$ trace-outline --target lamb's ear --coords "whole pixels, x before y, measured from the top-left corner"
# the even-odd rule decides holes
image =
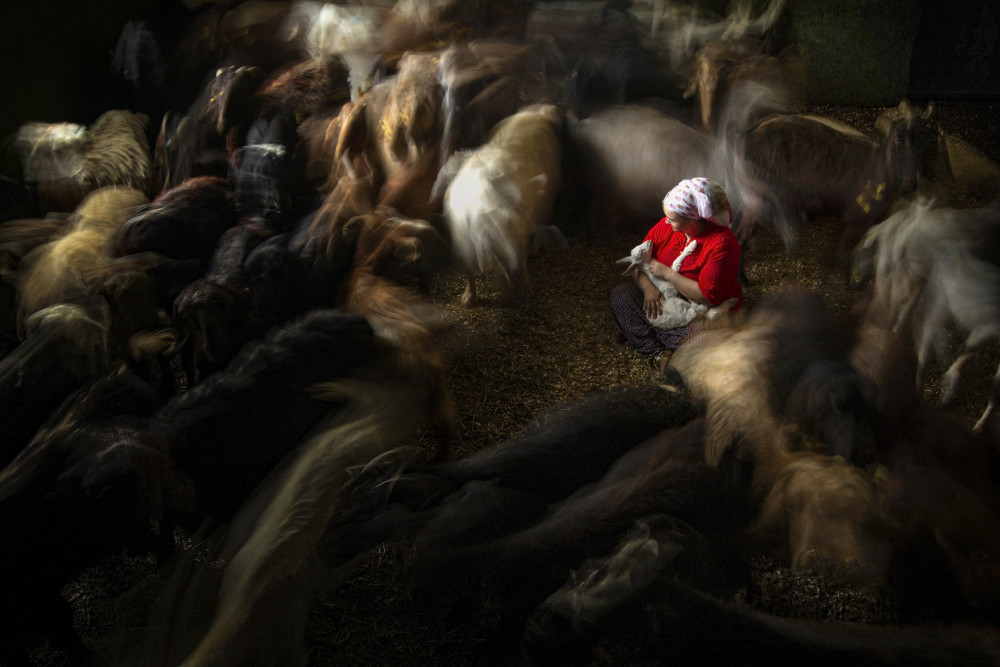
[[[618,264],[630,263],[626,270],[622,272],[622,275],[631,275],[640,265],[640,263],[635,261],[630,257],[625,257],[616,261],[617,265]]]

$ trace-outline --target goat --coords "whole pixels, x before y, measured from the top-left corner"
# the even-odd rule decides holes
[[[154,185],[153,161],[145,129],[148,120],[146,116],[123,110],[111,110],[102,114],[88,127],[71,123],[27,123],[20,128],[15,139],[15,145],[20,153],[26,182],[36,190],[42,212],[57,211],[69,212],[75,209],[89,192],[102,187],[118,186],[137,190],[148,197],[152,196]]]
[[[525,74],[528,66],[528,52],[524,45],[501,40],[474,40],[469,42],[453,43],[437,55],[438,64],[436,77],[442,96],[439,109],[444,121],[440,129],[440,158],[443,163],[455,150],[468,150],[484,143],[491,128],[498,122],[516,112],[524,105],[525,91],[530,84]]]
[[[708,41],[694,56],[694,73],[683,96],[696,98],[703,129],[710,133],[723,134],[737,128],[747,128],[756,120],[754,116],[765,112],[798,113],[805,97],[805,84],[801,66],[786,54],[774,55],[767,53],[765,41],[758,39]],[[743,113],[735,107],[744,103],[745,89],[752,85],[767,89],[768,105],[752,104]]]
[[[114,255],[119,257],[145,252],[153,252],[175,260],[189,260],[188,274],[192,280],[204,273],[223,233],[237,223],[235,194],[229,181],[217,177],[205,176],[190,179],[161,193],[146,207],[136,213],[122,226],[114,240]]]
[[[158,657],[171,650],[191,651],[186,664],[244,663],[247,651],[280,655],[283,662],[298,662],[307,604],[323,586],[315,555],[325,527],[347,500],[338,490],[347,480],[348,471],[402,442],[412,431],[429,423],[454,431],[454,416],[444,383],[443,365],[430,339],[431,320],[409,291],[360,270],[351,279],[344,312],[362,313],[377,337],[367,355],[350,340],[339,341],[352,356],[361,352],[365,357],[342,376],[312,386],[315,402],[328,406],[326,416],[303,434],[304,440],[282,458],[226,524],[221,534],[209,540],[227,566],[217,590],[204,590],[198,579],[182,580],[185,604],[202,595],[217,598],[216,612],[203,629],[196,626],[197,614],[174,606],[179,598],[167,589],[151,626],[148,651]],[[197,641],[190,645],[169,635],[162,641],[157,634],[163,630],[175,634],[188,626]],[[353,323],[342,314],[345,328]],[[169,619],[184,618],[182,624]]]
[[[511,511],[503,504],[491,509],[470,498],[468,503],[443,506],[415,537],[413,553],[407,563],[407,574],[421,599],[433,599],[463,590],[469,581],[483,584],[505,618],[504,627],[519,631],[527,615],[561,584],[567,570],[583,562],[590,554],[611,549],[620,533],[643,515],[668,513],[692,524],[724,533],[747,521],[746,501],[741,492],[725,488],[717,471],[706,466],[701,453],[704,420],[696,419],[682,426],[667,429],[626,451],[598,480],[583,486],[569,496],[511,524]]]
[[[609,105],[630,103],[636,100],[655,97],[679,100],[680,79],[644,36],[634,8],[623,2],[565,3],[535,5],[527,27],[526,43],[543,59],[542,69],[548,85],[541,96],[565,105],[573,115],[581,119]]]
[[[263,219],[277,231],[287,231],[289,221],[296,218],[296,212],[291,210],[305,189],[297,164],[293,157],[292,152],[297,136],[292,118],[280,112],[259,116],[248,129],[246,143],[235,151],[230,179],[234,187],[237,211],[243,217]]]
[[[558,502],[600,477],[626,452],[665,428],[685,423],[696,416],[691,403],[682,395],[647,387],[631,387],[595,391],[548,409],[536,416],[524,429],[501,444],[461,458],[423,465],[397,456],[384,457],[352,472],[351,480],[343,492],[351,497],[333,530],[326,556],[337,562],[354,556],[359,550],[390,537],[396,538],[423,525],[442,510],[442,522],[447,521],[443,513],[466,513],[462,523],[472,529],[476,522],[472,515],[490,517],[481,531],[495,531],[494,522],[505,530],[537,517],[547,504]],[[560,468],[560,475],[553,477],[550,470]]]
[[[937,131],[933,121],[921,115],[911,114],[900,119],[888,134],[877,143],[859,132],[838,126],[823,118],[791,114],[769,115],[751,127],[738,139],[735,150],[736,170],[741,214],[735,228],[742,245],[747,243],[760,221],[773,221],[774,228],[787,247],[795,247],[797,226],[814,217],[826,214],[838,218],[842,224],[841,252],[848,252],[867,228],[885,218],[896,200],[916,190],[920,171],[926,158],[924,134]],[[802,162],[808,156],[808,165]]]
[[[868,229],[852,250],[849,286],[858,290],[872,280],[872,299],[868,308],[871,314],[878,314],[897,332],[908,320],[924,289],[932,266],[943,249],[952,247],[969,239],[979,240],[989,235],[999,222],[995,209],[987,208],[958,209],[940,205],[936,201],[921,196],[900,206],[888,218]]]
[[[728,601],[712,579],[719,579],[718,555],[709,542],[690,526],[669,516],[654,516],[637,522],[607,557],[595,558],[573,572],[564,586],[550,596],[534,614],[525,637],[536,655],[543,658],[570,651],[583,662],[595,635],[622,628],[618,638],[637,636],[650,641],[648,659],[680,663],[746,661],[757,666],[771,664],[774,655],[793,656],[796,662],[824,665],[855,664],[876,665],[913,664],[947,664],[955,659],[972,664],[989,664],[997,660],[997,637],[994,629],[968,624],[939,626],[879,625],[792,619],[752,609],[749,605]]]
[[[732,298],[715,307],[710,307],[692,302],[681,296],[669,282],[653,276],[648,265],[651,241],[646,241],[632,249],[630,256],[617,260],[619,264],[630,264],[622,275],[631,275],[637,269],[646,274],[661,293],[662,297],[660,302],[661,314],[649,320],[652,326],[663,329],[675,329],[685,326],[698,317],[704,317],[711,320],[726,313],[737,303],[738,299]],[[674,270],[679,270],[681,264],[694,248],[697,241],[692,241],[673,263]]]
[[[0,465],[6,465],[25,447],[51,413],[74,391],[110,367],[106,347],[107,328],[106,317],[94,317],[101,304],[87,308],[83,305],[60,303],[33,313],[25,322],[25,334],[18,344],[0,360],[0,403],[5,417],[0,427]]]
[[[82,664],[93,659],[93,653],[73,631],[70,607],[61,595],[64,588],[85,570],[127,547],[135,553],[165,554],[173,540],[172,509],[185,504],[183,484],[175,484],[167,448],[144,429],[143,422],[160,404],[151,387],[131,374],[115,372],[86,383],[55,410],[29,444],[0,473],[0,531],[7,545],[0,557],[4,574],[4,607],[9,620],[0,634],[0,659],[6,664],[27,664],[26,652],[41,636]]]
[[[346,224],[357,228],[354,252],[354,269],[367,271],[401,285],[418,287],[423,292],[428,293],[432,279],[447,266],[451,258],[451,252],[445,240],[435,228],[424,220],[405,217],[391,207],[381,205],[369,213],[352,219]]]
[[[184,115],[168,112],[163,117],[154,152],[159,182],[158,192],[172,189],[191,178],[207,176],[226,177],[230,168],[232,151],[243,144],[246,131],[260,108],[254,95],[260,86],[264,75],[260,68],[248,66],[225,66],[217,69],[204,85],[200,94]]]
[[[671,367],[679,375],[694,400],[705,407],[707,420],[706,461],[715,466],[730,455],[756,463],[791,449],[815,449],[864,466],[876,455],[877,414],[874,407],[875,391],[869,379],[849,365],[847,332],[833,322],[822,298],[803,289],[788,287],[756,304],[752,312],[726,326],[711,327],[687,341],[671,357]],[[777,436],[790,424],[798,433],[792,440]]]
[[[581,179],[583,190],[593,201],[590,226],[596,232],[636,229],[640,221],[643,234],[650,226],[649,220],[658,220],[662,215],[662,201],[665,183],[676,183],[696,172],[720,183],[731,193],[725,170],[714,167],[714,148],[710,138],[698,130],[654,107],[634,104],[606,107],[574,123],[568,123],[567,134],[568,148],[576,158],[576,169],[567,174],[568,179]]]
[[[442,130],[441,111],[443,92],[437,77],[438,65],[436,55],[428,53],[409,53],[400,58],[398,74],[381,81],[364,98],[364,116],[358,119],[365,122],[370,155],[386,178],[393,178],[409,163],[417,162],[424,153],[439,144]]]
[[[144,193],[133,189],[109,187],[93,191],[83,200],[66,223],[66,231],[57,238],[36,247],[22,259],[17,289],[18,329],[23,332],[26,318],[48,306],[82,300],[99,293],[96,276],[102,273],[112,256],[112,247],[116,235],[127,223],[137,209],[148,202]]]
[[[920,174],[920,190],[922,195],[932,198],[940,205],[961,208],[988,204],[1000,195],[1000,165],[977,148],[959,137],[940,129],[937,133],[925,133],[920,138],[924,143],[925,159]],[[888,134],[896,123],[912,117],[917,113],[905,100],[897,106],[887,109],[880,114],[874,123],[879,134]],[[920,114],[921,118],[928,119],[934,115],[934,106],[932,102]]]
[[[990,261],[976,256],[981,247],[968,242],[947,249],[937,257],[928,277],[924,308],[916,325],[918,359],[917,376],[918,386],[922,384],[927,372],[932,350],[936,344],[941,348],[949,332],[954,329],[964,332],[965,336],[955,358],[944,372],[941,402],[947,404],[953,400],[960,380],[962,367],[989,342],[1000,338],[1000,263],[995,255]],[[982,430],[1000,397],[1000,368],[993,379],[987,406],[973,428]],[[988,240],[988,252],[993,252],[999,239],[995,232]]]
[[[288,37],[301,38],[310,57],[337,58],[346,66],[350,100],[357,101],[371,86],[375,68],[385,50],[378,40],[379,27],[386,19],[388,12],[386,8],[370,6],[342,7],[337,5],[303,1],[294,3],[285,22],[284,31]]]
[[[477,275],[496,267],[503,269],[510,286],[524,293],[530,291],[530,280],[527,273],[527,259],[539,246],[541,233],[547,227],[561,239],[561,232],[547,223],[551,216],[556,196],[561,187],[560,143],[558,132],[561,114],[555,105],[532,105],[501,121],[492,131],[486,144],[468,153],[456,153],[442,171],[433,191],[444,192],[444,216],[455,255],[466,274],[466,288],[461,298],[463,307],[472,307],[478,299],[475,283]]]
[[[317,309],[251,343],[225,368],[172,399],[155,415],[156,429],[169,444],[176,470],[191,480],[198,502],[185,521],[191,529],[208,520],[228,520],[265,475],[330,409],[330,404],[312,397],[310,388],[319,382],[336,380],[365,362],[372,353],[372,329],[362,318],[327,309]],[[273,413],[283,415],[280,420],[273,419]]]
[[[874,288],[867,316],[886,322],[895,333],[908,326],[914,331],[917,356],[916,378],[918,387],[923,386],[935,348],[943,350],[945,337],[956,328],[967,333],[958,353],[944,374],[940,400],[946,404],[954,398],[963,366],[989,341],[997,337],[996,323],[998,315],[994,285],[1000,260],[994,249],[1000,232],[1000,210],[995,206],[979,209],[958,209],[934,206],[933,202],[917,199],[868,231],[853,253],[852,285],[861,285],[866,275],[874,275]],[[983,428],[1000,393],[995,385],[987,407],[974,427],[978,430]]]

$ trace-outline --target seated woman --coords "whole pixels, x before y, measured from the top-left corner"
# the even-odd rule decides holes
[[[742,301],[742,289],[739,282],[740,246],[731,228],[732,212],[725,190],[718,183],[706,178],[699,177],[683,180],[663,198],[664,217],[651,228],[644,239],[652,242],[649,264],[650,272],[655,276],[668,282],[684,297],[696,303],[717,306],[732,298],[737,299],[732,309],[738,309]],[[670,357],[687,336],[704,326],[705,318],[699,318],[680,328],[667,330],[655,328],[649,321],[660,314],[661,293],[643,271],[633,271],[632,280],[614,287],[610,292],[611,309],[621,336],[662,371],[666,367]],[[683,252],[684,256],[677,267],[671,267]]]

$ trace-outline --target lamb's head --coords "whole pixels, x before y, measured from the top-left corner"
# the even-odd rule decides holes
[[[630,275],[637,269],[649,261],[652,243],[649,239],[631,249],[629,256],[617,260],[616,263],[621,264],[629,264],[629,265],[621,275]]]

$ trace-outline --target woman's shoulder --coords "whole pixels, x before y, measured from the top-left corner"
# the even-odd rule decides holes
[[[711,240],[712,243],[723,244],[725,245],[734,244],[738,245],[738,240],[735,234],[731,228],[725,226],[712,224],[710,227],[707,234]]]

